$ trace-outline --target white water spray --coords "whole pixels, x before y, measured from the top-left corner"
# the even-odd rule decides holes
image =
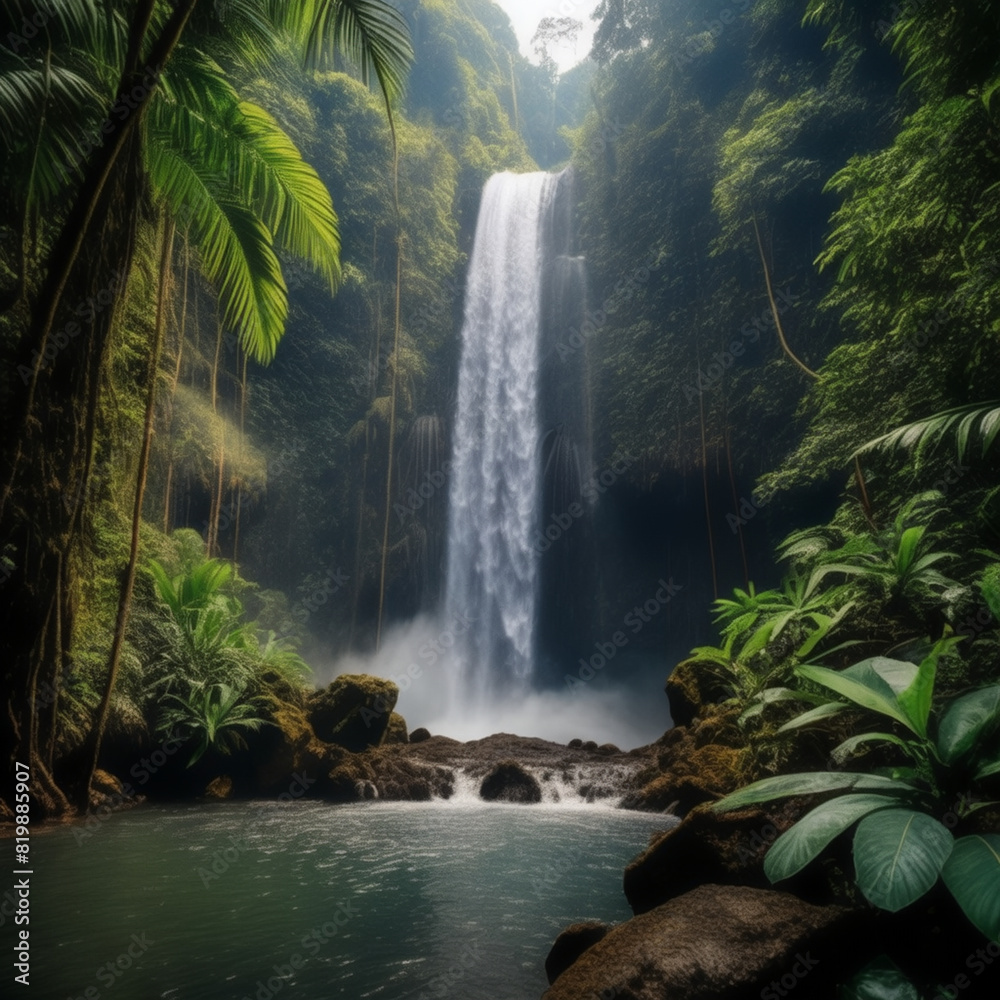
[[[470,707],[482,705],[491,693],[526,690],[532,677],[539,578],[538,556],[530,541],[538,522],[541,496],[539,458],[539,358],[545,230],[559,185],[559,176],[543,173],[520,175],[505,173],[491,177],[484,190],[469,273],[463,329],[457,410],[455,419],[449,518],[445,618],[465,615],[475,621],[466,641],[459,673],[460,696]]]

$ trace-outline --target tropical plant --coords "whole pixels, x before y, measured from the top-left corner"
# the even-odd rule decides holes
[[[954,553],[934,550],[934,538],[928,523],[941,499],[940,493],[930,491],[916,495],[902,505],[889,529],[850,536],[838,548],[833,548],[837,536],[826,529],[812,529],[791,535],[779,549],[782,557],[799,564],[813,567],[813,573],[841,573],[849,580],[854,594],[884,601],[890,613],[911,614],[921,610],[928,602],[941,603],[941,593],[960,585],[941,571],[940,564],[958,559]]]
[[[740,631],[730,628],[723,634],[723,645],[697,647],[691,651],[690,661],[713,678],[721,690],[728,694],[726,703],[745,708],[751,706],[752,710],[743,714],[744,720],[758,714],[764,700],[781,699],[775,692],[764,699],[765,692],[784,690],[778,687],[789,679],[794,665],[813,654],[816,649],[841,623],[851,606],[846,605],[831,616],[815,610],[807,616],[813,627],[811,631],[804,628],[784,654],[770,651],[769,644],[775,637],[775,620],[766,621],[757,628]]]
[[[863,731],[842,742],[833,752],[834,760],[845,761],[867,744],[880,743],[896,749],[906,762],[870,773],[844,771],[781,775],[757,781],[712,806],[723,812],[794,795],[837,793],[836,797],[813,809],[773,844],[765,859],[765,871],[773,883],[792,877],[820,855],[837,836],[857,825],[853,845],[857,888],[874,905],[894,913],[921,898],[941,877],[972,923],[990,939],[1000,937],[1000,834],[972,834],[956,839],[943,819],[955,812],[960,823],[993,802],[978,798],[1000,771],[1000,684],[990,685],[956,697],[932,712],[938,660],[960,639],[941,640],[919,665],[877,656],[839,672],[812,665],[797,667],[799,677],[841,696],[801,715],[782,727],[787,732],[820,722],[853,707],[890,718],[898,731]]]
[[[715,622],[721,626],[722,646],[699,646],[691,651],[691,661],[714,679],[721,690],[727,692],[730,704],[749,709],[741,717],[743,721],[759,714],[764,703],[783,698],[776,692],[786,690],[779,686],[790,680],[792,667],[813,655],[817,649],[843,622],[855,604],[846,600],[848,588],[842,585],[823,591],[819,588],[826,571],[820,570],[809,575],[793,574],[785,579],[780,588],[758,592],[751,581],[746,590],[735,587],[732,598],[719,598],[714,602]],[[814,658],[835,652],[832,648]]]
[[[75,305],[122,290],[135,262],[141,224],[152,200],[197,247],[197,264],[216,286],[224,317],[248,354],[270,360],[287,316],[287,291],[275,250],[285,247],[336,285],[339,243],[330,195],[275,120],[238,96],[232,81],[274,69],[287,52],[309,67],[330,68],[337,50],[366,78],[375,77],[388,105],[399,97],[412,53],[403,16],[384,0],[236,0],[214,10],[197,0],[144,0],[125,7],[97,0],[68,0],[45,9],[17,0],[0,9],[3,35],[17,42],[0,52],[0,114],[5,174],[13,196],[3,216],[18,236],[17,286],[2,305],[14,314],[7,431],[3,443],[5,477],[0,493],[0,524],[18,552],[19,602],[4,611],[5,660],[11,665],[7,705],[16,721],[5,752],[35,761],[37,740],[30,693],[38,683],[56,683],[61,665],[40,631],[58,613],[62,635],[73,634],[76,586],[87,513],[51,501],[53,489],[84,496],[90,485],[107,361],[120,326],[122,296],[111,295],[116,306],[89,310],[89,318],[73,319],[75,351],[60,351],[61,321],[83,316]],[[69,804],[40,757],[36,768],[46,810],[64,811]],[[42,464],[52,471],[43,483],[36,474]],[[30,19],[44,18],[44,30],[35,32]],[[31,41],[18,34],[24,24],[32,28]],[[94,741],[99,747],[102,726],[94,726]]]
[[[860,455],[875,451],[887,451],[898,449],[914,451],[919,457],[926,449],[953,437],[959,463],[965,460],[973,441],[979,440],[982,456],[989,451],[1000,432],[1000,400],[959,406],[942,411],[925,418],[905,424],[861,446],[855,454]]]
[[[914,985],[891,959],[883,955],[870,962],[837,991],[839,1000],[921,1000],[920,995]]]
[[[195,748],[186,765],[191,768],[211,747],[228,756],[235,749],[246,748],[243,732],[256,732],[264,725],[270,724],[259,712],[258,703],[253,699],[246,699],[243,688],[221,684],[195,685],[183,696],[170,694],[165,697],[157,731],[185,740],[196,739]]]

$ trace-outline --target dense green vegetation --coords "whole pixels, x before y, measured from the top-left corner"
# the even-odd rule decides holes
[[[1000,265],[996,254],[1000,22],[992,4],[927,1],[873,17],[866,3],[733,0],[732,4],[605,0],[592,60],[559,77],[539,35],[540,66],[523,58],[506,16],[488,0],[230,2],[56,0],[33,34],[30,3],[3,5],[0,94],[6,197],[0,224],[4,436],[2,636],[7,755],[32,759],[51,814],[84,805],[102,744],[184,736],[190,762],[243,747],[301,694],[311,659],[378,646],[388,624],[437,606],[447,497],[417,493],[447,462],[465,269],[482,185],[493,172],[573,164],[591,292],[585,338],[592,381],[597,467],[631,456],[616,498],[649,564],[683,574],[689,619],[714,599],[719,638],[699,643],[688,662],[717,702],[737,710],[753,778],[791,769],[806,742],[850,743],[858,772],[893,769],[918,790],[900,801],[997,788],[988,757],[929,793],[911,760],[940,756],[940,732],[921,714],[914,743],[899,712],[877,747],[865,713],[829,715],[827,688],[859,663],[899,663],[922,707],[957,705],[996,679],[1000,543],[996,451]],[[627,544],[611,539],[590,626],[602,634],[644,585]],[[666,621],[635,643],[656,648]]]

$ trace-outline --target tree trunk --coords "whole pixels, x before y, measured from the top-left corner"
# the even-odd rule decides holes
[[[166,307],[169,290],[174,232],[174,224],[167,220],[163,226],[158,296],[153,348],[150,356],[147,378],[147,394],[143,438],[139,458],[132,518],[129,559],[119,597],[119,602],[105,685],[87,752],[84,757],[87,769],[81,782],[76,806],[82,812],[89,808],[90,788],[97,765],[110,711],[110,705],[117,676],[129,618],[138,558],[143,503],[153,432],[157,376],[164,334]]]
[[[164,534],[170,533],[174,466],[173,459],[172,426],[173,419],[174,401],[182,369],[183,353],[187,322],[188,294],[190,271],[190,247],[185,236],[184,247],[184,275],[181,313],[177,336],[177,348],[174,369],[167,401],[167,412],[164,424],[164,435],[167,451],[167,467],[164,491],[164,507],[163,530]]]
[[[391,394],[385,500],[385,512],[381,553],[379,600],[376,633],[376,651],[380,650],[384,616],[388,552],[394,465],[395,432],[398,386],[399,339],[401,326],[401,293],[403,238],[399,198],[399,152],[391,106],[386,102],[392,140],[394,202],[397,225],[396,258],[395,311],[391,382]]]
[[[1,456],[8,471],[0,500],[0,535],[14,550],[15,566],[0,613],[0,655],[3,697],[11,724],[1,736],[4,756],[30,764],[39,818],[69,811],[71,805],[57,786],[39,750],[33,692],[58,684],[60,649],[72,643],[81,533],[89,506],[87,498],[94,461],[100,386],[133,257],[137,223],[146,206],[141,133],[137,126],[155,86],[155,79],[134,111],[92,156],[74,201],[51,247],[46,272],[14,356],[20,362]],[[143,0],[137,7],[117,94],[127,94],[143,80],[139,62],[154,0]],[[177,45],[197,0],[180,0],[149,49],[150,65],[163,69]],[[91,305],[81,318],[78,306]]]

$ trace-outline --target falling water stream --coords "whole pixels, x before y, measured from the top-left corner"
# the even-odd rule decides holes
[[[448,536],[446,615],[449,620],[462,613],[476,622],[469,634],[462,677],[465,701],[474,705],[496,691],[511,692],[529,685],[533,669],[540,564],[531,536],[539,521],[541,502],[539,372],[545,237],[559,185],[560,175],[502,173],[491,178],[484,190],[468,277],[454,437]]]

